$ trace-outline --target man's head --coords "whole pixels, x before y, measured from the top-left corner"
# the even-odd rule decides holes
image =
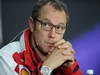
[[[32,39],[33,37],[36,42],[38,46],[42,53],[47,54],[53,50],[54,46],[53,47],[54,43],[55,43],[60,40],[63,39],[64,33],[66,29],[68,22],[68,20],[69,16],[68,11],[65,6],[64,3],[59,0],[43,0],[39,1],[36,5],[35,8],[32,13],[32,17],[29,20],[29,26],[32,33]]]
[[[40,12],[42,7],[47,4],[49,4],[55,9],[59,11],[60,11],[64,10],[67,16],[67,20],[69,20],[69,14],[66,4],[64,4],[64,2],[60,0],[37,0],[37,3],[34,4],[34,7],[32,13],[32,17],[33,19],[40,16]]]

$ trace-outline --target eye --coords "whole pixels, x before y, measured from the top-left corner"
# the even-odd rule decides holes
[[[59,30],[64,30],[66,28],[63,26],[56,26],[56,29]]]
[[[61,30],[64,28],[61,26],[56,26],[56,29]]]
[[[61,29],[61,27],[60,26],[56,26],[56,29]]]
[[[65,28],[65,26],[61,26],[61,29],[64,30]]]
[[[42,25],[46,27],[49,27],[49,24],[44,22]]]

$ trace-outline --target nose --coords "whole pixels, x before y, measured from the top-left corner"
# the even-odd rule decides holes
[[[55,28],[54,26],[50,31],[49,34],[49,38],[55,38],[56,35]]]

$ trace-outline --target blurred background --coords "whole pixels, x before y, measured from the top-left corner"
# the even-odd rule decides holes
[[[67,3],[69,11],[70,11],[70,23],[71,31],[67,33],[65,33],[65,37],[64,38],[70,41],[71,41],[76,52],[75,57],[78,61],[81,69],[83,73],[83,75],[86,75],[86,70],[91,69],[95,70],[94,71],[94,75],[99,75],[100,73],[100,54],[100,0],[65,0],[66,4]],[[28,16],[31,16],[32,8],[33,10],[33,5],[35,2],[35,0],[0,0],[0,47],[1,47],[7,44],[12,39],[21,31],[27,27],[27,24],[26,26],[25,22]]]

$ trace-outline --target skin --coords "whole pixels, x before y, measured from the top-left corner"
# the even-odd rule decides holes
[[[55,69],[61,65],[67,60],[69,60],[69,59],[73,61],[72,63],[74,63],[74,51],[70,42],[66,41],[63,39],[64,33],[63,34],[59,34],[55,32],[55,28],[54,27],[49,31],[45,31],[41,29],[41,27],[40,23],[37,22],[36,24],[33,24],[33,19],[30,17],[28,20],[29,27],[31,32],[32,32],[31,38],[32,46],[35,47],[34,40],[34,38],[39,48],[42,48],[39,50],[36,49],[36,51],[42,61],[44,62],[43,65],[49,66],[52,70]],[[40,14],[39,19],[45,22],[45,21],[48,22],[49,22],[55,25],[63,24],[66,25],[67,21],[66,16],[67,18],[67,16],[64,11],[59,11],[53,8],[51,5],[48,4],[44,6],[41,9],[41,10]]]

